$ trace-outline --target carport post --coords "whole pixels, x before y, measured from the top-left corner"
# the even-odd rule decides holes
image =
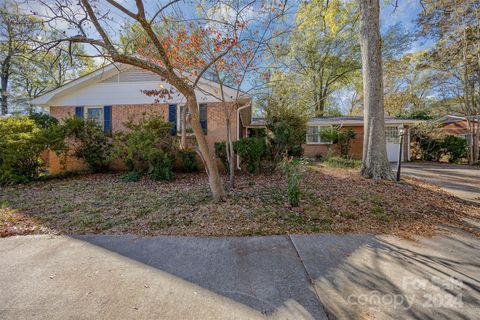
[[[398,182],[400,181],[401,167],[402,156],[403,146],[403,141],[405,130],[402,125],[402,127],[399,127],[399,136],[400,140],[399,147],[399,155],[398,159],[397,168],[396,181]]]

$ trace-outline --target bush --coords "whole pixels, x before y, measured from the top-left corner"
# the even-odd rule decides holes
[[[177,148],[174,138],[170,132],[171,124],[165,121],[161,115],[154,114],[146,115],[137,123],[130,121],[124,124],[128,131],[117,133],[114,140],[115,157],[122,159],[130,171],[135,171],[148,174],[154,179],[170,180],[174,178],[172,169],[175,152]]]
[[[446,135],[441,128],[438,128],[431,124],[422,124],[413,128],[413,150],[414,158],[417,159],[431,161],[440,161],[443,157],[447,157],[449,162],[458,162],[459,160],[468,156],[468,143],[464,138],[451,135]]]
[[[326,165],[327,166],[337,168],[360,168],[362,163],[361,160],[357,160],[343,157],[328,156],[321,159],[322,163]]]
[[[154,180],[164,180],[169,181],[173,180],[174,175],[173,172],[173,157],[162,150],[158,150],[155,156],[151,157],[149,161],[150,165],[148,172],[149,176]]]
[[[140,180],[141,176],[141,175],[139,172],[135,171],[131,171],[121,176],[121,180],[124,182],[136,182]]]
[[[86,120],[76,117],[65,119],[64,128],[66,137],[71,140],[74,149],[72,154],[76,157],[85,161],[91,171],[96,172],[101,172],[106,171],[111,160],[112,152],[112,144],[110,139],[97,122]]]
[[[266,144],[264,138],[256,138],[251,137],[247,138],[243,138],[239,140],[234,142],[234,150],[246,164],[247,171],[250,173],[255,173],[259,171],[261,167],[261,163],[262,159],[266,153],[267,149]]]
[[[269,137],[269,141],[272,153],[273,161],[277,162],[287,155],[298,156],[298,157],[303,155],[303,151],[302,144],[304,143],[306,132],[306,123],[304,118],[293,113],[286,113],[281,116],[270,116],[267,120],[267,127],[271,134]]]
[[[32,180],[38,176],[43,166],[40,156],[41,152],[45,149],[41,137],[41,129],[37,126],[33,120],[25,117],[8,117],[6,118],[0,118],[0,183],[5,184],[10,184],[23,183]]]
[[[282,173],[286,176],[287,180],[287,190],[288,200],[289,204],[293,207],[299,206],[300,202],[301,191],[300,187],[302,175],[305,171],[306,160],[298,158],[286,157],[282,163],[281,167]]]
[[[43,113],[32,113],[28,115],[28,118],[32,120],[38,127],[43,129],[50,128],[59,124],[58,120],[55,118],[47,114]]]
[[[467,142],[464,138],[451,135],[449,135],[443,139],[442,143],[443,151],[448,157],[448,161],[452,163],[457,161],[462,158],[466,158],[468,154],[468,146]]]
[[[355,138],[356,134],[350,127],[346,130],[342,130],[339,126],[334,126],[334,127],[322,130],[320,134],[322,140],[326,141],[330,141],[334,144],[338,144],[340,148],[340,155],[345,158],[348,158],[350,150],[350,144],[351,140]]]
[[[226,142],[224,141],[220,142],[215,142],[214,146],[215,150],[215,154],[220,160],[225,169],[228,170],[228,162],[226,150]]]
[[[183,171],[189,173],[198,171],[198,164],[195,151],[187,150],[180,150],[178,153],[180,159],[182,164],[182,167]]]

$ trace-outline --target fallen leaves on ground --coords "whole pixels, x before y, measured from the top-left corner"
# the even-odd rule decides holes
[[[118,174],[94,174],[59,180],[54,180],[1,188],[0,196],[0,236],[35,233],[79,234],[92,233],[155,235],[234,236],[327,232],[344,233],[386,233],[408,237],[434,234],[438,225],[455,225],[472,232],[461,219],[466,216],[478,220],[480,213],[480,206],[467,203],[424,181],[407,178],[400,184],[389,181],[375,181],[362,178],[356,170],[334,169],[312,165],[303,178],[301,206],[294,209],[288,205],[285,180],[280,174],[238,175],[235,188],[223,203],[215,203],[211,199],[205,174],[179,174],[174,182],[157,182],[144,178],[137,182],[123,182]]]

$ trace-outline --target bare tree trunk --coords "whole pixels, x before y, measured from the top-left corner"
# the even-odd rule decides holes
[[[383,90],[382,64],[381,49],[381,39],[379,27],[379,0],[357,0],[360,10],[360,41],[362,62],[364,97],[364,127],[363,160],[361,173],[364,177],[376,179],[394,179],[392,170],[387,158],[384,117]]]
[[[1,110],[0,114],[4,115],[8,113],[8,90],[7,92],[8,85],[8,81],[10,70],[10,55],[9,57],[8,55],[2,64],[1,75],[0,74],[1,80]]]
[[[182,123],[181,132],[181,139],[180,146],[182,150],[185,150],[186,148],[186,130],[187,118],[186,114],[187,108],[185,105],[183,108],[181,106],[181,125]]]
[[[216,159],[212,155],[210,151],[204,134],[200,124],[197,101],[194,93],[186,95],[187,101],[187,106],[189,109],[190,115],[189,117],[191,126],[195,135],[200,155],[205,164],[209,180],[209,184],[212,194],[213,199],[216,201],[220,201],[224,199],[225,193],[220,175],[218,169]]]

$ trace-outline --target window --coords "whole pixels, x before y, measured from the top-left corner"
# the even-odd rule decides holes
[[[85,112],[84,116],[86,120],[91,120],[96,122],[100,125],[103,130],[104,126],[104,108],[102,107],[87,107],[86,109],[85,107]]]
[[[399,132],[398,127],[386,127],[385,129],[386,141],[387,143],[394,144],[399,144]]]
[[[330,144],[333,142],[329,141],[323,141],[321,138],[321,134],[322,130],[330,129],[332,127],[330,126],[323,126],[313,125],[307,127],[307,136],[306,140],[307,144]]]
[[[178,111],[177,118],[177,122],[178,134],[181,134],[183,125],[183,118],[182,116],[183,112],[186,112],[186,117],[187,119],[190,113],[188,109],[185,105],[184,105],[177,107],[177,113]],[[189,122],[187,120],[186,126],[186,130],[187,134],[192,132],[192,130]]]
[[[200,124],[205,134],[207,133],[207,105],[205,104],[200,104],[199,107],[199,116]],[[187,119],[190,113],[187,107],[187,106],[182,105],[184,106],[180,106],[177,109],[178,114],[177,115],[177,120],[178,134],[181,134],[183,123],[182,118],[182,114],[185,110]],[[186,130],[187,134],[191,134],[192,133],[192,129],[190,124],[187,120],[186,126]]]
[[[308,126],[307,131],[307,143],[319,143],[320,139],[319,134],[319,127],[317,126]]]

